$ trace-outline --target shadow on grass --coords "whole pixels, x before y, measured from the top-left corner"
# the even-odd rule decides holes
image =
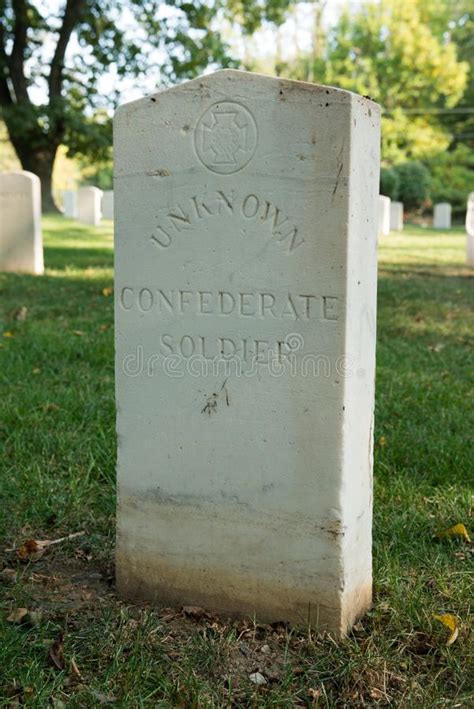
[[[109,249],[100,246],[91,248],[61,247],[49,246],[45,248],[45,265],[47,269],[53,269],[59,271],[65,271],[70,269],[113,268],[114,262],[113,252]]]
[[[39,276],[0,273],[0,292],[1,296],[0,325],[7,323],[9,330],[36,325],[40,319],[47,328],[59,318],[96,323],[100,324],[103,318],[110,324],[113,318],[113,296],[104,296],[103,289],[112,285],[111,274],[100,270],[101,264],[104,269],[111,269],[111,264],[104,253],[102,262],[88,253],[82,259],[79,253],[79,257],[75,262],[72,258],[68,268],[84,269],[84,276],[79,276],[74,273],[65,273],[68,266],[62,263],[57,275],[46,274]],[[24,323],[16,320],[16,313],[19,307],[26,307],[28,314]],[[50,260],[48,267],[53,269],[53,264]],[[87,271],[88,266],[92,271]]]

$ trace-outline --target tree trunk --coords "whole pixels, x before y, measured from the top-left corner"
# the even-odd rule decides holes
[[[49,145],[47,149],[30,150],[22,151],[18,156],[22,165],[23,169],[31,172],[35,174],[40,178],[41,186],[42,212],[46,213],[57,213],[60,211],[54,201],[52,193],[52,176],[55,157],[58,148]]]

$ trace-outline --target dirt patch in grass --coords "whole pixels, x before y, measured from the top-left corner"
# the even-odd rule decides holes
[[[166,706],[272,706],[281,702],[295,706],[356,706],[389,705],[408,706],[408,700],[424,702],[426,677],[441,677],[449,685],[450,668],[446,664],[439,638],[421,629],[390,637],[391,655],[383,635],[390,609],[381,597],[373,610],[343,642],[294,630],[284,623],[265,625],[249,620],[235,621],[217,617],[198,607],[154,608],[145,603],[131,604],[119,599],[115,591],[113,562],[109,555],[96,560],[79,546],[71,559],[56,548],[35,563],[19,564],[12,555],[6,557],[1,575],[3,619],[20,607],[29,610],[20,622],[5,622],[17,645],[23,646],[24,656],[10,674],[2,692],[14,706],[42,702],[41,686],[47,687],[48,703],[84,706],[118,703],[122,706],[147,706],[163,700]]]

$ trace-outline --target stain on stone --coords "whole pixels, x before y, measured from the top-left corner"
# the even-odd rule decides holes
[[[149,172],[145,173],[149,176],[154,176],[163,177],[170,176],[170,174],[169,170],[165,169],[159,169]]]

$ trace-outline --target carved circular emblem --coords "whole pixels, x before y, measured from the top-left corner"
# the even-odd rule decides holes
[[[202,115],[197,124],[194,136],[196,153],[204,166],[215,173],[224,174],[230,174],[238,171],[245,167],[254,155],[257,143],[257,129],[255,121],[251,113],[246,108],[234,102],[226,101],[214,104]]]

